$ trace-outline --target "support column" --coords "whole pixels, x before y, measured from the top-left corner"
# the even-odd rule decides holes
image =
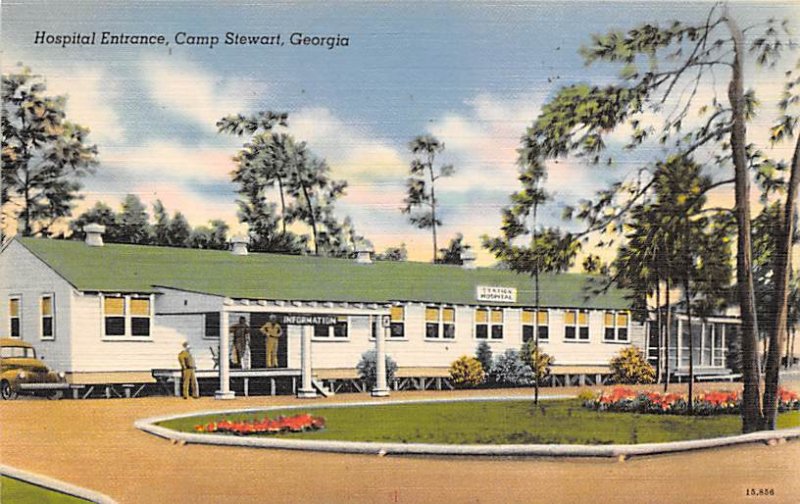
[[[229,317],[229,313],[224,310],[220,314],[220,326],[219,349],[218,353],[219,357],[219,372],[220,386],[215,395],[215,399],[233,399],[235,394],[230,388],[230,358],[229,354],[230,350]]]
[[[297,398],[316,398],[316,393],[312,384],[312,342],[313,326],[303,325],[301,329],[301,386],[297,393]]]
[[[385,348],[386,332],[390,329],[383,327],[381,315],[375,315],[373,319],[376,338],[376,384],[370,394],[374,397],[384,397],[389,396],[389,389],[387,386],[387,375],[385,355]]]

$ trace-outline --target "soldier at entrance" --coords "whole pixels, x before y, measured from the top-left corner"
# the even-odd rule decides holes
[[[279,339],[282,333],[282,327],[276,322],[277,318],[274,314],[269,316],[269,321],[260,328],[260,332],[266,336],[267,356],[266,363],[268,368],[274,368],[278,367],[278,360],[277,355],[278,351]]]
[[[199,397],[198,383],[195,372],[196,366],[195,361],[190,351],[191,347],[187,341],[183,341],[183,349],[178,355],[178,360],[181,367],[181,375],[182,395],[184,399],[188,399],[190,390],[190,386],[193,399]]]
[[[233,346],[232,362],[239,365],[243,369],[250,369],[250,326],[247,324],[245,316],[240,316],[238,322],[229,328],[232,336]]]

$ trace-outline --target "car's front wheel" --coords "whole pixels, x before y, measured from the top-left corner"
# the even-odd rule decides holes
[[[0,396],[4,400],[11,400],[17,398],[17,393],[13,389],[8,381],[4,380],[0,383]]]

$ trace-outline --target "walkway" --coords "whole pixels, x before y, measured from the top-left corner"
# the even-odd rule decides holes
[[[760,444],[666,456],[635,458],[620,464],[613,460],[477,459],[406,458],[240,449],[195,445],[179,446],[135,430],[132,422],[138,418],[197,410],[240,408],[299,403],[297,399],[285,397],[254,397],[226,402],[205,398],[195,401],[161,397],[126,400],[45,401],[23,400],[0,403],[0,462],[103,492],[123,503],[287,502],[350,503],[534,502],[563,503],[619,502],[703,502],[753,502],[746,494],[747,488],[773,488],[776,496],[756,498],[773,503],[795,502],[792,496],[800,495],[800,441],[771,447]],[[393,393],[392,398],[442,397],[442,392]],[[329,401],[365,400],[365,394],[337,395]],[[469,395],[473,392],[448,392],[448,395]],[[530,393],[529,389],[515,391],[521,395]]]

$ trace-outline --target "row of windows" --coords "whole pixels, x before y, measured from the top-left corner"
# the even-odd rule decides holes
[[[54,298],[52,294],[48,294],[40,296],[40,308],[39,312],[40,322],[40,333],[39,335],[41,339],[53,339],[55,335],[54,332]],[[22,296],[14,296],[9,299],[9,333],[10,337],[17,338],[21,338],[22,300]]]
[[[425,338],[431,340],[455,340],[455,309],[451,307],[443,307],[427,306],[425,310]],[[475,339],[502,340],[504,336],[504,313],[503,309],[477,308],[475,312]],[[522,337],[525,342],[532,339],[537,332],[540,341],[550,341],[550,315],[548,310],[523,310],[521,314]],[[566,310],[564,314],[564,339],[570,341],[589,341],[589,310]],[[604,313],[605,334],[604,341],[628,341],[628,312],[609,312]],[[314,325],[314,339],[347,339],[349,329],[347,316],[340,316],[334,325]],[[390,339],[405,339],[405,307],[391,307]],[[213,312],[206,315],[206,337],[219,337],[219,313]],[[370,337],[375,338],[375,326],[370,320]]]
[[[103,296],[104,335],[108,337],[150,337],[152,309],[150,296]],[[433,340],[447,340],[455,338],[455,308],[428,306],[425,310],[425,338]],[[476,308],[475,313],[475,339],[503,340],[504,336],[504,310],[492,308]],[[549,341],[549,310],[523,310],[521,314],[522,333],[523,341],[529,341],[538,332],[539,340]],[[572,341],[587,341],[589,337],[589,310],[565,310],[564,315],[564,339]],[[604,315],[604,341],[628,341],[629,312],[606,311]],[[41,339],[54,339],[54,298],[51,293],[40,297]],[[341,316],[334,325],[320,325],[314,327],[314,337],[321,339],[341,339],[349,337],[347,316]],[[9,300],[10,337],[21,337],[21,296],[13,296]],[[405,337],[405,307],[391,307],[390,338],[401,339]],[[218,337],[220,324],[219,313],[213,312],[205,316],[205,337]],[[371,324],[371,331],[374,338],[375,327]]]

